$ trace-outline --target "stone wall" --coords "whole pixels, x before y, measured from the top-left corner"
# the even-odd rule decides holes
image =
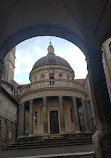
[[[17,105],[16,101],[13,100],[11,96],[9,96],[9,94],[2,90],[2,92],[0,94],[0,142],[3,143],[13,143],[15,139],[16,134],[16,130],[17,116]]]

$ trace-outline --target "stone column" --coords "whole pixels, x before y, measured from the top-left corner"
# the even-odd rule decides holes
[[[20,137],[24,137],[25,131],[25,104],[23,102],[20,107],[21,111],[20,109],[20,118],[21,116],[20,121]]]
[[[31,137],[33,134],[33,103],[32,99],[29,103],[29,111],[30,115],[29,120],[29,133]]]
[[[93,102],[95,115],[96,117],[96,132],[93,137],[93,141],[95,145],[96,157],[97,158],[103,157],[101,158],[111,157],[111,131],[111,105],[108,93],[105,76],[103,68],[102,59],[102,53],[101,51],[95,52],[96,51],[91,51],[88,53],[89,55],[87,58],[88,66],[88,70],[90,82],[92,95]]]
[[[45,96],[43,99],[43,126],[44,134],[48,134],[48,115],[47,112],[48,114],[47,107],[47,98]]]
[[[93,113],[91,106],[91,102],[90,104],[88,100],[86,100],[86,107],[88,110],[88,123],[89,127],[88,125],[89,131],[90,131],[94,133],[94,126]]]
[[[74,115],[75,123],[75,132],[78,133],[80,132],[80,126],[78,113],[76,101],[76,98],[72,98],[73,102]]]
[[[4,61],[3,63],[2,59],[0,59],[0,92],[1,90],[1,83],[3,70]]]
[[[89,131],[88,130],[88,124],[87,117],[86,108],[85,101],[86,100],[82,99],[81,100],[83,111],[84,123],[85,128],[85,132]]]
[[[61,132],[65,133],[64,132],[65,130],[65,122],[64,117],[64,113],[63,100],[62,96],[59,96],[59,100],[60,110],[60,120]]]

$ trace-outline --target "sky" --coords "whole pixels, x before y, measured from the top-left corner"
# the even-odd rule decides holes
[[[50,39],[54,48],[54,52],[56,55],[61,57],[67,60],[71,66],[75,73],[75,77],[76,79],[85,78],[87,74],[87,67],[84,54],[83,54],[79,48],[70,42],[64,39],[56,37],[50,36],[41,36],[39,37],[35,37],[22,42],[21,43],[17,45],[16,50],[15,70],[15,72],[14,79],[20,84],[25,84],[30,83],[29,78],[29,74],[35,62],[42,57],[47,55],[47,49],[49,45]]]

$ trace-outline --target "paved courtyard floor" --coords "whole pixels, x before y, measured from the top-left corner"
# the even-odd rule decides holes
[[[76,154],[76,155],[80,154],[79,155],[87,153],[93,153],[94,151],[94,147],[91,143],[90,145],[82,145],[70,146],[54,147],[39,148],[29,149],[23,149],[7,150],[0,150],[0,158],[13,158],[17,157],[22,158],[20,157],[33,158],[38,158],[47,157],[51,157],[51,155],[54,155],[60,157],[60,155],[65,155],[63,154],[67,155],[65,154],[69,155],[72,154],[72,155]]]

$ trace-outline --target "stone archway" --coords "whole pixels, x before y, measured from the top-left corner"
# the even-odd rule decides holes
[[[6,55],[12,47],[13,47],[17,44],[26,39],[39,35],[52,35],[64,38],[70,41],[75,44],[86,54],[88,65],[88,69],[90,77],[91,87],[93,94],[93,98],[95,107],[95,111],[97,119],[98,131],[102,131],[104,134],[104,130],[107,131],[111,129],[111,106],[108,98],[108,94],[107,89],[102,63],[101,46],[103,41],[107,38],[111,36],[111,31],[109,31],[111,27],[111,22],[110,18],[111,12],[111,1],[100,1],[102,0],[85,2],[76,0],[74,1],[68,0],[62,1],[56,0],[58,1],[53,1],[49,0],[45,1],[26,1],[18,0],[10,2],[7,2],[7,6],[4,2],[1,3],[0,16],[1,29],[0,30],[1,37],[0,44],[0,79],[1,79],[3,64],[3,60]],[[96,10],[94,9],[96,5]]]

